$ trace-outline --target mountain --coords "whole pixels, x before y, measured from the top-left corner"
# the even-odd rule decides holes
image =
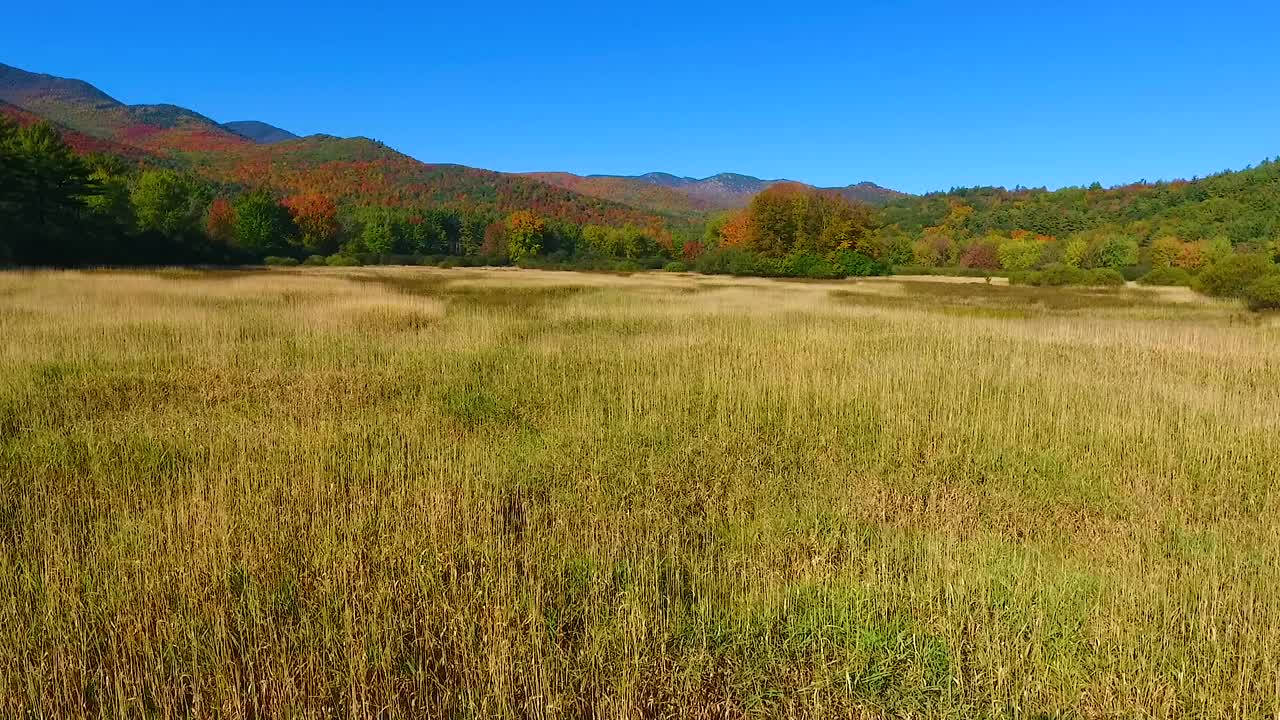
[[[746,206],[756,194],[775,184],[794,182],[787,180],[766,180],[736,173],[723,173],[700,179],[658,172],[635,176],[601,175],[582,176],[560,172],[527,173],[527,176],[584,194],[678,217],[687,217],[711,211],[737,209]],[[822,188],[839,194],[851,200],[878,206],[909,196],[868,182],[843,187]]]
[[[87,82],[30,72],[0,63],[0,100],[20,122],[43,118],[61,128],[74,148],[125,155],[144,156],[196,172],[221,183],[242,187],[268,186],[284,194],[314,192],[326,194],[345,206],[420,207],[438,205],[503,213],[530,208],[544,215],[577,223],[632,224],[657,230],[669,227],[674,217],[587,195],[531,178],[454,165],[423,163],[367,138],[338,138],[321,135],[299,138],[264,123],[231,123],[228,128],[194,111],[174,105],[126,105]],[[278,132],[290,136],[274,142]]]
[[[640,176],[622,177],[663,187],[676,189],[717,209],[728,209],[742,207],[749,203],[751,198],[771,185],[784,180],[764,180],[750,176],[732,173],[723,173],[700,179],[677,176],[662,172],[652,172]]]
[[[785,179],[765,180],[751,176],[733,173],[723,173],[700,179],[677,176],[661,172],[653,172],[631,178],[637,180],[665,187],[674,188],[722,208],[744,207],[754,195],[775,184],[784,183],[807,184]],[[869,181],[843,187],[819,188],[836,192],[852,200],[875,205],[880,205],[906,196],[907,194],[884,188]]]
[[[28,72],[11,66],[0,64],[0,101],[4,101],[83,134],[150,151],[210,151],[232,149],[251,141],[223,128],[207,117],[176,105],[126,105],[84,81]]]
[[[842,187],[834,187],[825,189],[839,194],[852,201],[861,202],[875,206],[883,206],[891,202],[911,197],[909,194],[883,187],[871,182],[863,182]]]
[[[299,139],[297,135],[285,130],[260,121],[235,121],[221,124],[223,128],[260,144],[270,144]]]
[[[722,209],[722,205],[700,196],[672,187],[631,178],[610,176],[583,176],[562,172],[535,172],[525,176],[568,190],[588,196],[617,202],[677,218],[691,218],[707,212]]]
[[[105,153],[133,160],[150,159],[150,154],[139,148],[88,135],[54,123],[54,127],[58,130],[64,141],[75,151],[80,154],[97,153]],[[29,111],[0,100],[0,118],[5,118],[19,126],[26,126],[47,119]]]

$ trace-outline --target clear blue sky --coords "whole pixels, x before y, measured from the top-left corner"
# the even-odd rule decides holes
[[[656,170],[699,176],[728,171],[832,185],[868,180],[914,192],[977,184],[1049,186],[1183,177],[1237,168],[1280,154],[1280,3],[1057,2],[635,3],[552,4],[493,0],[449,3],[153,3],[70,1],[43,8],[36,2],[9,6],[0,62],[89,81],[125,102],[172,102],[221,120],[260,119],[297,132],[372,136],[427,162],[452,162],[506,171],[555,170],[628,174]]]

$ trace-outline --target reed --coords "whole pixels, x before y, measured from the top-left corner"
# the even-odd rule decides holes
[[[1259,717],[1280,714],[1280,326],[1230,303],[1205,300],[1180,289],[1050,289],[887,279],[822,283],[639,274],[628,277],[513,270],[301,269],[260,272],[17,272],[0,276],[0,717],[126,718],[405,717]]]

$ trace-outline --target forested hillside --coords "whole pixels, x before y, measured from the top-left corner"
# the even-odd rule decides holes
[[[825,189],[728,173],[700,179],[657,173],[631,177],[559,173],[507,174],[455,165],[422,163],[374,140],[320,135],[300,138],[263,123],[220,124],[198,113],[172,105],[126,105],[86,83],[0,66],[0,112],[6,157],[3,209],[13,224],[0,257],[18,263],[255,261],[269,256],[283,262],[341,262],[455,258],[468,262],[518,262],[580,267],[663,266],[740,274],[828,277],[889,272],[1003,273],[1020,282],[1048,284],[1108,284],[1136,279],[1153,284],[1195,285],[1211,293],[1239,295],[1280,252],[1280,165],[1275,162],[1189,181],[1062,189],[964,188],[912,197],[868,183]],[[1222,280],[1209,271],[1236,257],[1252,258],[1243,278]]]
[[[758,193],[779,184],[801,184],[785,180],[765,180],[740,174],[724,173],[701,179],[682,177],[660,172],[636,176],[595,175],[581,176],[568,173],[528,173],[531,177],[584,194],[615,201],[665,214],[689,215],[701,212],[743,209]],[[868,181],[842,187],[825,189],[839,194],[852,201],[878,206],[908,196]]]
[[[126,105],[85,82],[32,73],[0,64],[0,100],[15,108],[9,115],[23,114],[52,121],[57,128],[75,131],[67,139],[74,148],[124,155],[148,155],[169,159],[211,181],[233,185],[232,190],[265,186],[279,193],[324,192],[347,210],[368,207],[408,208],[441,205],[501,213],[528,208],[548,217],[576,223],[635,224],[656,233],[664,230],[667,220],[655,214],[598,198],[581,195],[528,178],[453,165],[429,165],[407,157],[375,141],[359,138],[342,139],[322,136],[283,141],[278,133],[264,132],[260,123],[252,128],[271,143],[260,143],[245,134],[245,124],[232,124],[230,129],[196,112],[171,105]]]
[[[894,264],[1029,272],[1054,265],[1070,268],[1114,268],[1135,279],[1154,269],[1176,269],[1173,277],[1186,284],[1201,269],[1230,254],[1257,254],[1274,257],[1280,249],[1280,163],[1265,161],[1256,167],[1193,180],[1130,185],[1106,189],[1098,185],[1049,191],[1041,189],[970,188],[895,201],[879,211],[877,252]]]

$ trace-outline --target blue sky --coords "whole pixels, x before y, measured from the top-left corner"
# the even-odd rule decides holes
[[[26,69],[85,79],[125,102],[172,102],[221,120],[258,119],[298,132],[372,136],[426,162],[453,162],[505,171],[556,170],[627,174],[656,170],[699,176],[728,171],[832,185],[868,180],[911,192],[981,184],[1050,186],[1188,177],[1248,165],[1280,153],[1280,3],[1076,2],[616,3],[554,4],[483,1],[457,3],[241,3],[161,6],[137,2],[62,2],[50,10],[25,2],[4,11],[11,29],[0,46],[0,61]]]

